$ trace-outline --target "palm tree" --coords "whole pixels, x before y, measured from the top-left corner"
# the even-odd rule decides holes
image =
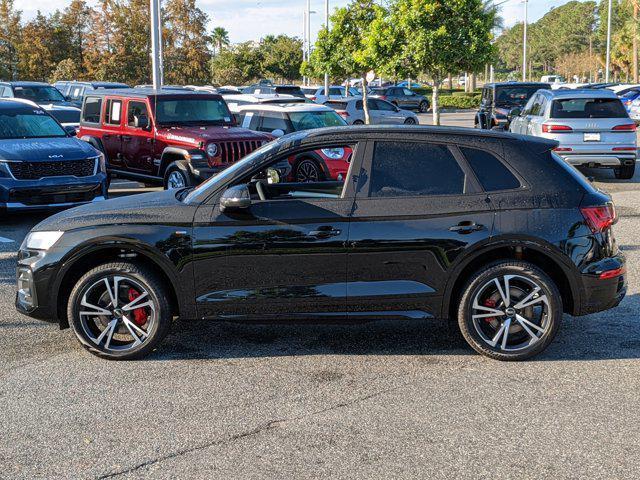
[[[223,47],[230,45],[229,35],[228,31],[223,27],[215,27],[212,32],[211,39],[212,43],[213,43],[216,50],[216,53],[220,53]]]

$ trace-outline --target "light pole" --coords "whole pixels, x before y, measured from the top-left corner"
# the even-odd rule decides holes
[[[523,41],[523,55],[522,76],[523,82],[526,81],[527,61],[527,37],[528,15],[528,0],[524,0],[524,18]]]
[[[151,42],[152,66],[152,80],[154,89],[160,89],[162,86],[163,77],[162,54],[161,21],[161,13],[160,0],[150,0]]]
[[[329,0],[325,0],[325,27],[328,35],[329,29]],[[324,79],[324,94],[327,99],[329,96],[329,76],[328,72],[325,72]]]
[[[606,84],[609,82],[610,72],[610,58],[611,28],[612,6],[612,0],[609,0],[608,5],[607,31],[606,57],[605,80]]]
[[[307,23],[306,19],[307,13],[306,9],[304,10],[303,11],[303,39],[302,50],[303,62],[307,61],[306,56],[307,31],[306,28],[307,27]],[[303,85],[307,85],[307,77],[303,75]]]

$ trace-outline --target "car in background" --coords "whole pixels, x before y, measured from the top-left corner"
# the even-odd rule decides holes
[[[297,103],[298,104],[264,104],[240,106],[234,114],[238,117],[238,123],[244,128],[269,133],[275,137],[279,137],[290,133],[328,127],[347,126],[346,121],[331,108],[325,105]],[[294,156],[289,159],[291,175],[291,180],[298,182],[309,182],[330,179],[342,181],[346,177],[352,152],[349,148],[334,148],[332,149],[320,149],[308,152],[301,156]]]
[[[342,322],[346,324],[364,320],[452,320],[472,349],[494,360],[523,360],[543,352],[553,341],[566,313],[577,316],[615,308],[626,295],[627,281],[624,256],[615,240],[613,224],[618,220],[610,197],[593,186],[552,151],[557,142],[536,138],[452,128],[367,126],[308,130],[279,138],[198,187],[118,198],[99,205],[83,206],[41,221],[26,237],[17,256],[17,308],[21,313],[69,328],[86,351],[107,359],[143,358],[159,346],[170,330],[189,320]],[[281,181],[273,171],[273,165],[304,152],[348,147],[354,152],[345,181],[299,182]],[[562,343],[549,358],[556,359]],[[575,345],[564,345],[572,354]]]
[[[319,88],[323,88],[325,87],[315,86],[302,86],[300,87],[305,97],[306,98],[312,101],[314,100],[317,92]]]
[[[637,154],[636,125],[630,118],[622,103],[615,93],[606,89],[594,90],[538,90],[519,114],[513,118],[509,128],[511,132],[550,139],[560,142],[554,151],[567,162],[575,166],[583,166],[593,168],[612,168],[617,179],[629,179],[634,176]]]
[[[375,98],[368,98],[368,104],[371,124],[383,124],[390,125],[395,124],[416,125],[420,123],[417,116],[414,112],[407,110],[402,110],[389,102]],[[344,98],[340,100],[330,100],[324,104],[332,108],[351,125],[364,125],[365,119],[362,98]]]
[[[107,170],[110,175],[139,181],[153,185],[158,184],[168,188],[180,188],[197,184],[231,165],[263,144],[272,140],[273,136],[238,128],[224,100],[220,95],[187,90],[121,89],[117,90],[96,90],[85,96],[81,117],[79,137],[94,146],[106,156]]]
[[[299,86],[293,85],[271,85],[261,86],[256,86],[247,87],[241,91],[245,94],[256,95],[272,94],[285,95],[289,95],[300,98],[306,98],[305,94]]]
[[[343,99],[349,97],[356,97],[360,98],[361,94],[355,87],[351,87],[347,90],[344,86],[329,86],[329,93],[328,98],[325,94],[324,87],[318,87],[314,95],[310,97],[311,100],[319,104],[322,104],[329,100],[338,100]]]
[[[221,94],[233,112],[239,106],[245,105],[268,104],[272,104],[283,103],[287,104],[296,103],[304,103],[308,102],[305,98],[295,97],[291,95],[281,94],[225,94]]]
[[[66,129],[71,132],[71,129],[77,133],[80,121],[81,109],[71,106],[49,105],[43,105],[42,108],[53,117]]]
[[[630,117],[636,124],[640,124],[640,96],[639,96],[631,102],[628,113]]]
[[[79,108],[82,106],[82,102],[84,95],[92,91],[100,89],[112,89],[131,88],[127,84],[118,82],[88,81],[57,81],[52,85],[62,93],[66,100],[70,102],[74,106]]]
[[[394,87],[380,88],[372,88],[369,95],[373,98],[378,98],[389,102],[401,109],[415,109],[422,113],[426,113],[430,106],[428,99],[424,96],[416,93],[407,88],[395,86]]]
[[[630,113],[631,105],[636,98],[640,97],[640,87],[628,91],[622,95],[618,95],[628,113],[629,111]]]
[[[629,92],[633,90],[640,89],[640,84],[630,84],[618,84],[606,87],[604,88],[611,90],[615,93],[620,97]]]
[[[550,83],[530,82],[500,82],[498,83],[488,83],[483,86],[480,107],[474,118],[474,128],[485,129],[508,129],[512,110],[515,109],[522,109],[533,95],[540,89],[551,89]]]
[[[0,213],[27,210],[36,210],[65,208],[90,202],[97,202],[107,199],[107,178],[105,168],[104,156],[93,147],[75,137],[75,133],[68,132],[50,115],[41,107],[31,101],[2,99],[0,103]]]
[[[58,89],[46,83],[42,82],[11,81],[9,82],[0,82],[0,98],[16,98],[31,101],[41,106],[45,105],[68,106],[74,106],[61,93]]]

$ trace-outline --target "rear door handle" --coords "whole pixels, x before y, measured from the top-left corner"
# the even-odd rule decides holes
[[[317,230],[313,230],[308,233],[308,236],[312,237],[321,238],[328,238],[332,236],[337,236],[341,234],[341,230],[333,228],[332,226],[320,226]]]
[[[457,225],[449,227],[449,231],[455,232],[463,234],[469,233],[482,230],[485,228],[484,225],[478,224],[474,222],[468,221],[464,221],[466,222],[461,222]]]

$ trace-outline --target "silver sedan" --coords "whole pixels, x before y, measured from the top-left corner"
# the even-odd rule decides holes
[[[388,102],[380,99],[370,98],[368,102],[371,124],[400,124],[415,125],[419,123],[417,115],[413,112],[407,110],[403,110]],[[331,100],[325,103],[324,105],[332,108],[350,124],[355,125],[364,124],[365,120],[362,99],[350,99],[346,98],[339,100]]]

